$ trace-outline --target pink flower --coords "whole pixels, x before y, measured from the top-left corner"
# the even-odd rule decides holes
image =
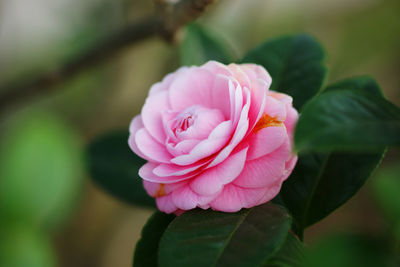
[[[156,198],[157,207],[165,213],[178,213],[198,207],[227,212],[235,212],[243,208],[248,208],[265,203],[275,197],[279,192],[283,181],[289,176],[298,158],[291,151],[294,127],[299,114],[292,106],[292,97],[268,90],[271,83],[271,77],[263,67],[252,64],[231,64],[227,66],[211,61],[200,67],[183,67],[152,86],[141,113],[132,120],[130,127],[129,145],[134,152],[148,161],[138,172],[149,195]]]

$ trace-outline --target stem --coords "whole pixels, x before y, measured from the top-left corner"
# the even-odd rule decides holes
[[[169,41],[173,40],[176,32],[187,23],[193,20],[202,14],[207,6],[211,4],[215,0],[181,0],[176,5],[166,4],[162,1],[156,1],[156,15],[131,24],[104,39],[104,40],[70,60],[51,70],[43,73],[31,80],[25,81],[13,81],[0,87],[0,92],[5,92],[0,95],[0,112],[22,99],[29,98],[51,91],[57,85],[71,78],[79,73],[92,67],[110,58],[123,49],[135,43],[153,36],[160,36]]]

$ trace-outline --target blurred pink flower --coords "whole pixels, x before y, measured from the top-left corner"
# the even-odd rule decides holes
[[[294,127],[299,114],[292,106],[292,97],[268,90],[271,83],[271,77],[263,67],[252,64],[231,64],[227,66],[211,60],[201,67],[183,67],[152,86],[141,113],[132,120],[130,127],[129,145],[134,152],[148,161],[138,172],[149,195],[156,198],[157,207],[165,213],[180,213],[197,207],[227,212],[235,212],[243,208],[248,208],[265,203],[275,197],[279,192],[283,181],[289,176],[295,165],[298,157],[291,152]]]

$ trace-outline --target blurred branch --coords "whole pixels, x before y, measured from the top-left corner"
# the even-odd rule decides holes
[[[0,110],[4,110],[8,106],[24,98],[33,97],[42,93],[51,92],[55,86],[83,71],[88,69],[98,64],[114,55],[123,49],[137,42],[153,36],[160,36],[169,42],[173,41],[176,32],[187,23],[195,19],[202,14],[207,6],[214,2],[214,0],[182,0],[175,4],[169,4],[167,1],[158,0],[154,1],[156,6],[155,15],[137,22],[135,22],[118,31],[94,46],[56,68],[42,74],[35,79],[21,82],[17,81],[0,86],[0,92],[4,92],[0,95]]]

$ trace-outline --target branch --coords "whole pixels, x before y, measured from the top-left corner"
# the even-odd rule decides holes
[[[197,18],[214,0],[182,0],[175,4],[167,4],[161,1],[157,1],[157,9],[156,15],[131,24],[100,42],[88,50],[83,52],[69,61],[56,68],[42,74],[32,80],[20,82],[16,81],[0,87],[0,92],[4,92],[0,97],[0,110],[4,110],[8,106],[22,99],[33,97],[40,94],[52,91],[54,87],[79,73],[92,67],[111,57],[125,48],[137,42],[153,36],[160,36],[169,41],[173,40],[176,32],[187,23]]]

